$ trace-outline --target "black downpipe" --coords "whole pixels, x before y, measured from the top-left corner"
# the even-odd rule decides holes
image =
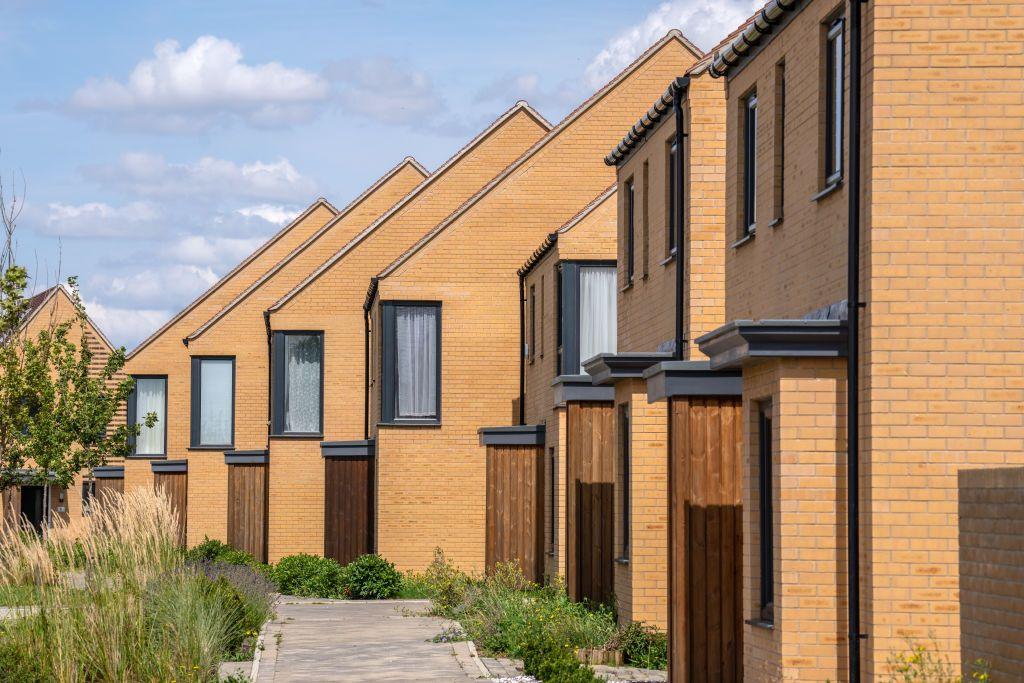
[[[370,436],[370,422],[369,407],[370,385],[370,316],[369,309],[364,306],[364,410],[364,440],[369,440]]]
[[[519,273],[519,280],[519,380],[519,394],[518,419],[520,426],[525,424],[525,339],[525,292],[524,285],[525,274]]]
[[[268,454],[270,451],[273,417],[273,363],[272,340],[272,333],[270,319],[270,312],[265,310],[263,313],[266,331],[267,345],[267,376],[268,380],[267,395],[267,427],[266,448]]]
[[[684,283],[685,279],[684,264],[685,250],[683,241],[685,213],[685,182],[683,177],[684,169],[684,141],[686,136],[683,127],[682,96],[689,79],[679,79],[675,84],[673,96],[673,107],[676,127],[675,136],[676,151],[675,160],[675,169],[676,187],[672,189],[676,194],[675,219],[676,243],[675,288],[675,321],[674,360],[684,359],[684,347],[687,343],[684,334]]]
[[[861,93],[862,85],[861,62],[862,37],[861,28],[861,5],[864,0],[850,0],[850,179],[848,191],[848,284],[847,425],[847,456],[848,600],[849,683],[858,683],[861,679],[861,646],[859,536],[859,320],[860,305],[860,216],[861,186]]]

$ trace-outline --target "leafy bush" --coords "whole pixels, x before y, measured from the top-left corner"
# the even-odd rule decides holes
[[[271,577],[281,593],[305,597],[334,598],[344,597],[345,587],[345,573],[342,567],[333,559],[301,553],[282,558],[271,570]]]
[[[394,564],[375,554],[368,554],[359,557],[344,567],[345,592],[350,597],[360,599],[387,599],[395,597],[398,593],[402,584],[402,576],[396,569]]]
[[[441,548],[434,548],[434,558],[423,574],[416,577],[417,582],[432,601],[434,610],[437,614],[446,615],[465,601],[465,592],[472,582],[469,576],[454,566],[445,556]]]
[[[668,646],[668,638],[666,633],[657,629],[638,622],[631,622],[620,629],[608,646],[622,651],[624,659],[627,664],[641,668],[652,669],[663,669],[667,668]]]
[[[942,654],[933,640],[930,647],[920,643],[908,642],[909,652],[895,653],[889,656],[887,663],[891,673],[889,680],[892,683],[915,683],[919,681],[925,681],[937,683],[961,683],[969,680],[984,683],[991,681],[988,662],[980,659],[973,663],[970,678],[962,677],[946,655]]]
[[[401,599],[427,599],[431,597],[431,588],[423,574],[412,571],[406,571],[402,577],[402,582],[397,597]]]
[[[524,646],[523,656],[525,673],[545,683],[592,683],[600,681],[589,668],[579,662],[571,645],[559,643],[541,635],[539,635]]]
[[[203,575],[210,583],[211,589],[221,602],[224,610],[235,616],[228,637],[226,660],[234,661],[247,660],[251,658],[262,625],[273,616],[273,595],[276,587],[257,570],[249,567],[218,563],[204,563],[198,566]]]
[[[240,565],[253,567],[259,564],[253,555],[244,551],[236,549],[229,545],[218,540],[204,537],[204,541],[198,545],[186,551],[185,556],[186,561],[190,563],[209,562],[216,562],[233,565]]]

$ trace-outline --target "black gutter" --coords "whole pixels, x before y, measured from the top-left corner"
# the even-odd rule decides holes
[[[689,76],[675,80],[673,91],[673,105],[676,129],[675,134],[676,153],[675,158],[675,169],[676,187],[671,190],[676,193],[675,228],[676,232],[675,297],[675,339],[673,357],[677,360],[683,360],[686,341],[684,337],[684,256],[685,252],[683,239],[685,214],[685,182],[683,177],[684,169],[684,142],[686,135],[683,129],[682,97],[689,84]]]
[[[847,453],[848,603],[849,681],[857,683],[861,680],[861,621],[860,616],[859,449],[859,347],[860,267],[861,135],[861,121],[862,59],[861,4],[867,0],[850,0],[850,180],[848,190],[848,293],[847,416]]]
[[[364,308],[364,412],[364,439],[369,439],[369,424],[370,418],[369,414],[370,358],[370,321],[369,310]]]
[[[273,419],[273,367],[272,334],[269,309],[263,312],[266,331],[267,345],[267,376],[268,380],[267,393],[267,405],[268,409],[267,418],[267,428],[266,449],[269,453],[270,448]]]
[[[525,273],[520,269],[519,276],[519,392],[518,419],[518,425],[525,425],[525,323],[524,319],[525,313]]]

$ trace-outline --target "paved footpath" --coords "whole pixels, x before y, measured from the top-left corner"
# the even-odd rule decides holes
[[[480,672],[461,666],[451,644],[430,642],[448,624],[445,620],[432,617],[403,615],[422,615],[428,607],[428,601],[333,601],[287,598],[277,606],[277,619],[268,626],[256,683],[280,683],[294,681],[385,681],[400,682],[431,681],[464,683],[480,676]]]

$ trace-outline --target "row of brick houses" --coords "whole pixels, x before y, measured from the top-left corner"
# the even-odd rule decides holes
[[[1023,556],[1024,366],[1021,361],[1024,217],[1024,13],[1016,2],[773,0],[707,54],[673,30],[555,126],[521,101],[431,173],[408,157],[340,211],[322,198],[128,355],[127,371],[138,380],[127,419],[158,413],[158,426],[139,435],[135,456],[96,475],[170,492],[180,513],[183,543],[218,537],[270,561],[300,551],[342,560],[377,551],[403,569],[423,569],[438,548],[467,571],[513,560],[536,582],[563,577],[574,600],[614,601],[620,620],[645,622],[669,631],[671,680],[859,680],[884,676],[891,656],[926,641],[966,670],[985,658],[996,681],[1024,678],[1024,583],[1015,564]]]

